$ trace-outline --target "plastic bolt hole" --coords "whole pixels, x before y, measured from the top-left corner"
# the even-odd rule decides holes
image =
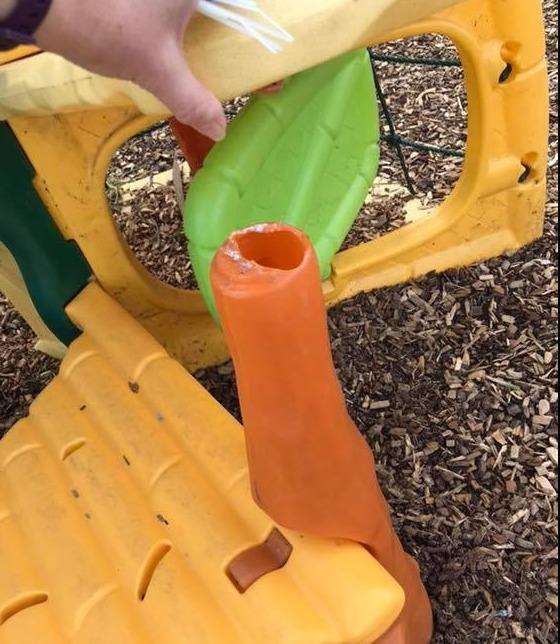
[[[511,77],[513,73],[514,69],[512,64],[511,63],[507,63],[499,78],[499,83],[502,84],[506,83]]]
[[[522,164],[524,169],[518,180],[519,184],[525,184],[529,179],[531,175],[533,170],[531,166],[525,163]]]
[[[505,66],[499,77],[499,83],[503,84],[511,80],[518,66],[519,56],[521,48],[521,44],[519,42],[511,41],[503,44],[500,54],[502,60],[505,64]]]

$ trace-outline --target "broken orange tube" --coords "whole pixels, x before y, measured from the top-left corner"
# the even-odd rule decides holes
[[[233,234],[217,253],[211,268],[211,280],[225,335],[234,363],[243,417],[252,490],[256,503],[282,527],[321,537],[349,539],[364,544],[407,593],[405,608],[398,621],[380,641],[424,644],[430,640],[432,629],[432,613],[416,562],[405,553],[393,529],[388,507],[377,480],[372,452],[349,416],[332,360],[318,264],[313,247],[303,232],[282,224],[263,224]]]

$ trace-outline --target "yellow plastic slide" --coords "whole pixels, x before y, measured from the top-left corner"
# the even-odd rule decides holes
[[[59,375],[33,404],[29,418],[19,422],[0,443],[0,644],[117,644],[288,643],[371,643],[395,621],[404,603],[403,591],[364,548],[351,542],[319,540],[276,527],[251,499],[242,428],[144,329],[96,284],[91,284],[68,308],[68,315],[84,330],[63,361]],[[285,547],[283,559],[253,566],[255,581],[247,587],[242,564],[254,548],[270,542],[271,535]]]

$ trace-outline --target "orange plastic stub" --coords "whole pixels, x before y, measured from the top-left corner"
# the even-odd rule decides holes
[[[257,503],[280,525],[316,536],[348,539],[363,543],[405,589],[407,601],[401,617],[383,641],[428,643],[432,632],[431,608],[415,562],[405,554],[393,529],[387,505],[378,483],[372,453],[349,416],[332,361],[318,263],[310,241],[303,233],[286,225],[266,224],[234,233],[218,252],[212,266],[211,279],[226,338],[234,361],[244,422],[253,495]]]
[[[173,117],[170,121],[171,128],[179,146],[188,164],[191,171],[191,176],[194,176],[202,167],[207,156],[216,143],[190,126],[182,123]]]

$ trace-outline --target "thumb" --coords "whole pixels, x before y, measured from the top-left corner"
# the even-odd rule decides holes
[[[148,75],[144,74],[142,85],[162,101],[179,121],[191,126],[203,134],[217,141],[225,138],[227,122],[222,105],[208,89],[198,81],[190,69],[185,58],[184,53],[178,44],[174,43],[162,51],[161,55],[156,59],[158,64],[155,69],[153,63],[147,68],[151,70]]]

